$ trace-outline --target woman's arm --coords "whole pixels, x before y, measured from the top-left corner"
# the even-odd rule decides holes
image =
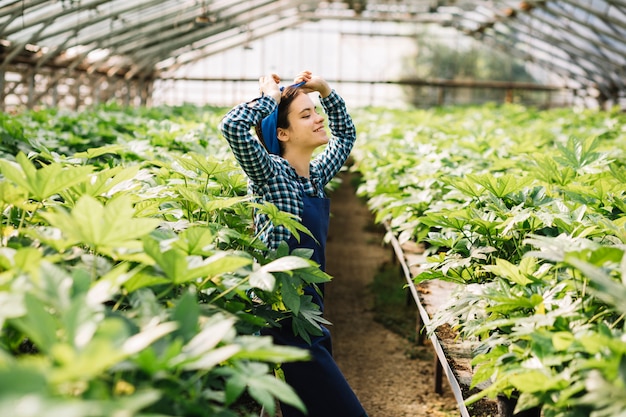
[[[320,101],[328,118],[329,126],[332,136],[325,150],[315,158],[312,164],[319,173],[321,177],[322,184],[327,184],[339,171],[347,159],[352,149],[356,139],[356,130],[350,115],[348,114],[344,100],[333,90],[327,97],[322,97]]]
[[[251,134],[251,128],[276,108],[278,102],[270,95],[265,95],[248,103],[243,103],[235,107],[227,113],[220,124],[220,130],[232,149],[235,158],[249,178],[254,182],[259,184],[265,182],[274,175],[274,162],[261,143]]]
[[[351,118],[347,112],[344,100],[332,89],[326,80],[319,76],[315,76],[309,71],[303,71],[293,82],[305,81],[304,85],[300,87],[305,93],[316,92],[320,93],[320,101],[328,118],[329,126],[332,136],[326,149],[312,161],[312,165],[319,175],[321,182],[325,185],[335,176],[347,159],[351,151],[356,138],[356,130]]]

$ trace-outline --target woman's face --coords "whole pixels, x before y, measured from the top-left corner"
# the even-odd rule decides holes
[[[307,94],[302,93],[297,96],[290,105],[287,116],[289,127],[285,129],[279,129],[279,140],[286,140],[286,146],[295,146],[312,150],[322,145],[327,144],[329,140],[324,124],[324,117],[317,113],[316,109],[312,100]]]

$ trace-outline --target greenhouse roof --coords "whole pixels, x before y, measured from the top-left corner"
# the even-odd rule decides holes
[[[17,65],[28,65],[36,70],[43,68],[67,68],[129,79],[152,79],[164,76],[177,68],[279,31],[313,21],[333,19],[404,22],[415,25],[432,23],[455,28],[463,34],[478,39],[515,57],[537,64],[567,80],[573,88],[585,87],[606,98],[624,97],[626,89],[626,0],[354,0],[322,2],[303,0],[0,0],[0,71],[6,71]]]

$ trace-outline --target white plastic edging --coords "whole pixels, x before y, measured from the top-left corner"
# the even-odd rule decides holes
[[[397,258],[401,265],[406,279],[414,300],[417,306],[423,325],[426,329],[430,324],[430,318],[427,312],[421,302],[416,288],[411,276],[410,270],[405,260],[402,248],[398,240],[390,229],[389,225],[385,223],[388,236]],[[465,405],[461,388],[452,370],[437,336],[433,333],[430,339],[432,343],[443,369],[447,377],[452,391],[457,401],[459,408],[462,417],[471,417]]]

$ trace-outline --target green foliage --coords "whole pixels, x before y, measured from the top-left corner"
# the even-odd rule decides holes
[[[440,27],[435,31],[427,29],[416,38],[416,53],[411,56],[406,56],[403,68],[403,76],[408,79],[437,80],[470,80],[524,82],[534,82],[533,77],[528,73],[522,60],[514,59],[511,55],[470,38],[458,39],[458,33],[442,32]],[[454,97],[451,103],[460,105],[470,103],[479,103],[489,101],[502,101],[503,92],[493,89],[470,89],[452,88],[438,94]],[[424,107],[429,105],[429,99],[432,89],[422,86],[409,86],[405,88],[410,103],[418,107]],[[518,91],[517,95],[524,99],[532,98],[532,92]],[[442,100],[440,95],[436,100]]]
[[[452,325],[462,337],[477,342],[473,385],[488,383],[488,387],[467,399],[468,405],[485,396],[505,395],[518,397],[518,410],[540,406],[545,416],[557,417],[622,415],[626,413],[625,342],[625,291],[626,183],[623,170],[626,159],[626,119],[621,113],[562,110],[540,111],[516,106],[401,111],[369,109],[367,113],[355,115],[362,138],[352,156],[363,180],[358,192],[367,199],[379,222],[387,222],[400,239],[426,243],[428,258],[415,280],[441,279],[460,283],[460,290],[433,317],[431,332],[444,323]]]
[[[86,180],[88,174],[92,171],[92,167],[64,167],[60,164],[56,163],[45,165],[39,169],[21,152],[15,157],[20,166],[15,166],[9,162],[4,160],[0,160],[0,171],[3,176],[28,192],[29,198],[39,202],[43,202],[63,190]]]
[[[467,45],[460,45],[456,42],[454,45],[441,41],[437,34],[427,32],[418,37],[418,53],[414,58],[412,68],[420,78],[465,79],[493,80],[512,81],[531,81],[532,79],[526,72],[521,63],[511,59],[510,55],[506,55],[499,51],[486,47],[478,42]],[[446,35],[447,38],[453,35]]]
[[[310,258],[309,251],[268,250],[251,231],[252,210],[264,210],[296,235],[308,232],[298,221],[270,207],[253,204],[246,195],[246,179],[216,130],[223,109],[186,107],[135,110],[105,107],[80,114],[51,110],[0,117],[0,360],[0,414],[19,416],[213,416],[223,417],[256,414],[262,407],[274,414],[276,399],[303,409],[302,403],[290,386],[273,375],[274,369],[283,362],[309,359],[306,350],[274,345],[270,338],[255,335],[262,329],[290,318],[304,339],[320,332],[321,316],[318,306],[301,294],[304,286],[330,280]]]

